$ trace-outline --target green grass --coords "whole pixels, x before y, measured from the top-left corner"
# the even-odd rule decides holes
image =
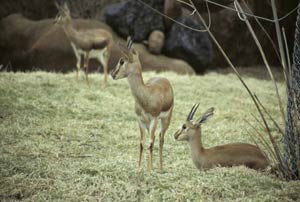
[[[174,132],[184,121],[193,104],[200,102],[198,116],[205,110],[213,105],[216,109],[215,116],[203,126],[203,142],[206,147],[232,142],[252,142],[247,132],[251,127],[242,119],[247,119],[257,127],[261,126],[250,116],[257,113],[248,95],[233,74],[224,75],[210,72],[204,76],[180,76],[170,73],[159,74],[170,79],[175,93],[175,106],[172,121],[165,140],[164,159],[164,172],[158,171],[158,141],[155,145],[155,171],[148,172],[145,158],[142,172],[138,170],[137,165],[139,150],[139,133],[134,108],[134,102],[126,80],[110,81],[107,87],[103,87],[99,74],[90,74],[91,86],[87,86],[83,78],[77,83],[74,73],[64,75],[52,73],[37,72],[33,73],[0,73],[0,201],[112,201],[168,201],[172,202],[197,201],[295,201],[300,200],[300,182],[283,182],[269,172],[260,173],[242,166],[233,168],[217,168],[204,172],[197,171],[191,160],[188,145],[183,142],[176,142],[173,137]],[[245,80],[266,106],[273,116],[280,118],[272,82],[268,80],[261,80],[246,76]],[[280,136],[273,125],[272,130],[280,143]],[[156,75],[153,73],[144,73],[145,80]],[[279,83],[280,92],[284,96],[284,84]]]

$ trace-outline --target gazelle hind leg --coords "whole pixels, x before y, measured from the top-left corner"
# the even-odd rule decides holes
[[[77,70],[76,68],[76,76],[77,82],[79,78],[79,74],[81,65],[81,57],[80,55],[77,59],[76,66]]]
[[[159,145],[159,151],[160,165],[160,169],[162,172],[163,168],[163,150],[164,140],[164,136],[169,126],[171,120],[173,108],[173,106],[169,112],[168,116],[161,119],[161,131],[159,136],[160,140]]]
[[[139,121],[140,137],[140,149],[139,160],[138,165],[140,170],[141,168],[141,166],[143,158],[144,142],[145,131],[146,129],[144,124],[140,121]]]
[[[155,117],[156,118],[152,118],[152,120],[150,122],[149,132],[150,134],[150,145],[149,147],[150,153],[148,165],[148,170],[152,170],[153,168],[153,153],[155,138],[155,132],[157,125],[157,118]]]
[[[103,68],[104,77],[104,81],[103,81],[105,85],[107,82],[108,66],[108,58],[109,60],[108,56],[109,58],[108,51],[106,50],[104,50],[100,55],[98,59],[101,64]]]

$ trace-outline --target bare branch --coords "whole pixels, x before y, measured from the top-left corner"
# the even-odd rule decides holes
[[[263,60],[267,69],[271,79],[272,79],[276,93],[277,98],[278,102],[278,106],[280,110],[282,118],[283,123],[285,123],[285,115],[284,111],[283,106],[277,85],[276,81],[274,77],[271,69],[264,52],[262,47],[251,25],[248,19],[238,1],[235,0],[235,3],[239,11],[242,12],[243,18],[245,19],[244,23],[245,22],[256,44],[261,54]],[[241,1],[245,4],[247,3],[243,0]]]
[[[156,9],[152,8],[153,7],[141,0],[136,0],[138,1],[148,8],[155,12],[156,13],[170,20],[175,23],[180,25],[188,29],[192,30],[196,32],[207,32],[207,29],[201,30],[203,29],[197,29],[186,25],[168,16],[161,12]]]

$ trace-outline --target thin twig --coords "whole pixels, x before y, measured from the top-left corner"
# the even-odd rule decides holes
[[[271,120],[274,124],[281,134],[282,135],[284,136],[285,134],[281,127],[279,126],[277,122],[267,110],[261,102],[259,98],[258,99],[257,95],[254,94],[255,97],[259,104],[267,115]]]
[[[254,16],[254,18],[257,23],[260,27],[270,42],[273,47],[274,50],[279,61],[281,60],[279,53],[275,44],[273,40],[269,34],[261,23],[258,19],[258,18]],[[249,6],[247,5],[249,4],[245,4],[246,7],[248,11],[252,14],[253,14],[253,12]]]
[[[265,54],[261,45],[249,21],[242,8],[237,0],[235,0],[235,4],[237,5],[238,10],[242,12],[243,18],[245,19],[244,23],[245,22],[256,44],[261,54],[263,60],[270,76],[273,82],[275,89],[278,102],[278,106],[280,110],[282,118],[283,123],[285,123],[285,115],[281,99],[279,93],[276,81],[273,75],[272,71],[268,62],[266,58]],[[247,3],[243,0],[241,1],[245,4]]]
[[[291,64],[289,52],[289,48],[287,42],[285,31],[284,27],[282,27],[282,32],[285,45],[285,48],[287,60],[287,71],[289,71],[285,74],[287,74],[286,78],[287,76],[287,88],[290,84],[291,80]]]
[[[216,2],[209,0],[205,0],[209,3],[222,8],[233,11],[237,12],[236,11],[236,9],[231,7],[220,4]],[[244,14],[250,17],[255,17],[264,21],[270,22],[274,23],[276,21],[273,19],[268,18],[260,16],[259,16],[249,13],[245,12],[247,13]],[[283,20],[289,16],[293,13],[298,9],[298,6],[294,8],[286,14],[280,18],[279,17],[278,21],[282,21]]]
[[[282,34],[281,32],[279,23],[277,13],[276,5],[275,0],[271,0],[271,4],[273,15],[273,17],[275,21],[275,26],[277,38],[279,48],[281,59],[281,63],[285,73],[286,71],[287,73],[287,65],[285,52],[283,44]]]
[[[248,120],[244,119],[244,120],[257,134],[259,138],[259,139],[262,144],[267,150],[271,154],[271,158],[275,161],[276,158],[277,160],[276,155],[273,149],[272,148],[261,133],[259,132],[257,128],[252,125]],[[255,120],[258,121],[258,119]]]
[[[167,15],[166,15],[158,10],[154,8],[148,4],[144,2],[141,0],[136,0],[138,1],[151,10],[156,13],[170,20],[175,23],[180,25],[181,26],[196,32],[207,32],[207,30],[206,29],[202,30],[204,29],[197,29],[186,25],[172,18]]]

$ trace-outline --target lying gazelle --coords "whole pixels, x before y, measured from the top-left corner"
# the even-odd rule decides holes
[[[72,22],[72,18],[70,14],[70,10],[65,2],[63,6],[59,6],[56,1],[55,4],[57,8],[58,8],[59,12],[55,20],[56,24],[62,25],[63,29],[67,36],[69,40],[77,60],[76,67],[77,65],[77,71],[76,75],[77,81],[81,65],[81,60],[83,55],[84,66],[87,83],[88,81],[88,67],[89,59],[94,58],[100,62],[103,67],[104,75],[104,83],[106,84],[107,80],[108,62],[110,55],[112,44],[112,35],[107,31],[103,29],[93,29],[78,31],[73,27]]]
[[[213,114],[214,108],[210,108],[203,114],[199,120],[193,122],[193,117],[199,105],[194,105],[187,117],[186,123],[176,132],[174,136],[176,140],[183,141],[183,140],[188,141],[190,146],[192,159],[196,167],[201,170],[204,170],[212,168],[216,166],[229,167],[237,165],[244,165],[250,168],[258,170],[266,168],[269,164],[269,160],[264,152],[260,150],[260,148],[256,146],[251,144],[241,143],[234,143],[212,147],[207,149],[203,147],[201,140],[201,124],[206,122]]]
[[[139,167],[140,169],[143,156],[144,138],[145,131],[147,130],[150,135],[150,144],[149,148],[150,152],[150,156],[148,166],[149,171],[153,169],[153,150],[155,138],[155,131],[159,120],[161,121],[160,144],[159,152],[160,158],[160,169],[163,170],[163,152],[164,136],[169,126],[172,114],[174,103],[173,91],[170,82],[166,78],[156,77],[151,78],[147,83],[144,83],[142,75],[142,69],[138,53],[132,46],[132,41],[128,39],[127,47],[119,43],[119,45],[123,55],[114,69],[112,70],[111,75],[115,80],[118,79],[127,78],[131,89],[132,94],[135,100],[135,111],[138,117],[138,120],[140,132],[140,144]]]

